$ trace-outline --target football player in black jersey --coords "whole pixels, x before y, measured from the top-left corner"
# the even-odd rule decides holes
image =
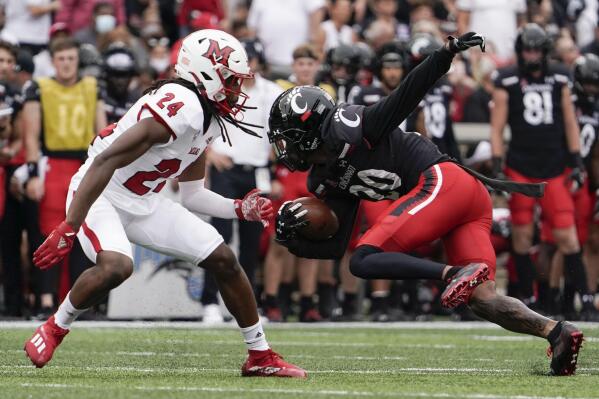
[[[336,105],[328,95],[316,87],[296,87],[281,94],[273,104],[269,121],[269,136],[279,160],[291,169],[310,170],[309,183],[310,190],[325,201],[335,212],[340,222],[339,230],[327,240],[315,241],[297,235],[297,229],[307,223],[302,205],[285,204],[280,210],[276,222],[276,239],[299,256],[318,258],[340,258],[346,249],[360,198],[371,201],[394,199],[393,203],[374,226],[362,237],[350,262],[351,273],[366,279],[432,279],[448,281],[448,285],[442,295],[442,304],[448,308],[467,302],[477,315],[513,331],[548,338],[553,352],[551,370],[554,375],[573,374],[583,333],[571,324],[552,321],[530,310],[520,300],[496,294],[494,281],[495,255],[490,239],[492,204],[486,188],[470,171],[451,161],[447,155],[441,154],[433,143],[416,133],[402,131],[398,126],[413,110],[438,79],[447,72],[455,54],[471,47],[484,45],[484,39],[471,31],[458,39],[451,37],[444,47],[436,51],[409,74],[398,88],[387,97],[368,107],[342,104]],[[437,238],[442,238],[448,254],[449,264],[443,264],[406,255],[412,250]],[[486,179],[486,183],[499,187],[501,182]]]
[[[327,74],[323,80],[331,85],[335,88],[338,101],[343,102],[347,102],[351,90],[357,85],[356,76],[361,65],[362,57],[360,52],[357,47],[343,44],[341,44],[327,52],[326,62]]]
[[[581,243],[585,245],[586,264],[588,287],[590,297],[585,302],[591,302],[596,292],[599,273],[599,226],[597,193],[599,189],[599,146],[596,145],[599,134],[599,56],[589,53],[577,59],[574,65],[574,80],[573,91],[575,99],[574,103],[578,122],[580,127],[581,143],[581,155],[589,177],[588,182],[575,197],[575,206],[577,213],[577,229]],[[581,315],[583,320],[592,321],[598,321],[596,309],[584,309]]]
[[[452,121],[450,115],[450,103],[453,93],[453,89],[447,77],[443,76],[428,92],[415,111],[410,116],[407,120],[407,130],[414,131],[426,132],[427,136],[436,144],[440,151],[459,161],[462,159],[458,149],[454,134]],[[444,44],[433,35],[426,33],[421,33],[413,36],[408,45],[408,51],[410,59],[410,68],[414,68],[434,51],[439,48]]]
[[[505,163],[505,175],[514,181],[525,182],[547,181],[546,194],[539,200],[543,220],[550,225],[558,249],[564,256],[565,267],[582,298],[585,310],[594,306],[589,300],[586,276],[582,258],[581,247],[576,234],[574,207],[571,192],[580,188],[584,181],[584,168],[580,154],[579,130],[571,100],[569,71],[562,67],[547,63],[550,42],[547,33],[537,24],[527,24],[519,31],[515,46],[518,61],[517,65],[500,69],[495,77],[495,88],[493,92],[493,107],[491,115],[491,139],[495,174],[501,174],[504,150],[503,145],[503,129],[508,122],[511,129],[511,140],[508,147]],[[513,225],[512,242],[521,295],[526,304],[532,305],[537,301],[533,293],[534,267],[529,255],[534,231],[534,214],[535,200],[515,193],[509,202]]]
[[[136,74],[136,68],[134,56],[128,48],[120,46],[116,46],[108,49],[103,55],[103,67],[102,82],[103,84],[102,97],[107,118],[109,124],[117,122],[137,100],[141,96],[141,92],[136,92],[129,89],[132,80]]]

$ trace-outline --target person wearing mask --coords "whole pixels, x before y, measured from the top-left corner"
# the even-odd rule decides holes
[[[100,36],[108,33],[117,27],[117,19],[115,13],[115,8],[112,2],[108,1],[97,1],[93,8],[93,21],[88,27],[79,31],[74,34],[75,39],[77,39],[80,44],[90,44],[98,48],[98,40]]]

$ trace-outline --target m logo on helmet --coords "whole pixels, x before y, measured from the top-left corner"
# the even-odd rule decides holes
[[[211,60],[213,64],[220,63],[229,68],[229,55],[235,50],[231,47],[225,46],[222,50],[218,42],[212,39],[209,39],[210,45],[207,51],[202,55]]]

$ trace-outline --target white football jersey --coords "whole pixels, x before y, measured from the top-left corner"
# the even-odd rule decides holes
[[[141,119],[152,117],[170,129],[171,137],[167,143],[152,146],[147,152],[127,166],[116,170],[109,183],[102,194],[115,206],[131,213],[142,215],[151,213],[156,207],[158,199],[155,195],[165,186],[167,178],[176,178],[193,162],[198,159],[211,142],[219,133],[218,125],[213,117],[208,131],[204,132],[204,113],[197,95],[190,90],[178,84],[168,83],[154,92],[142,96],[117,123],[107,127],[95,138],[88,150],[88,160],[72,178],[70,189],[75,190],[96,156],[106,149],[119,137]]]

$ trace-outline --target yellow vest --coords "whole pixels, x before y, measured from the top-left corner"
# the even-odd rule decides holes
[[[84,77],[74,85],[66,87],[51,78],[42,78],[36,79],[40,89],[41,106],[43,122],[43,130],[45,147],[51,151],[85,151],[96,134],[94,125],[96,113],[97,93],[97,83],[94,77]]]
[[[286,90],[294,87],[298,85],[294,83],[287,80],[281,79],[277,79],[276,82],[283,90]],[[320,83],[318,86],[322,89],[326,91],[335,101],[336,99],[336,93],[334,88],[330,85],[326,83]]]

